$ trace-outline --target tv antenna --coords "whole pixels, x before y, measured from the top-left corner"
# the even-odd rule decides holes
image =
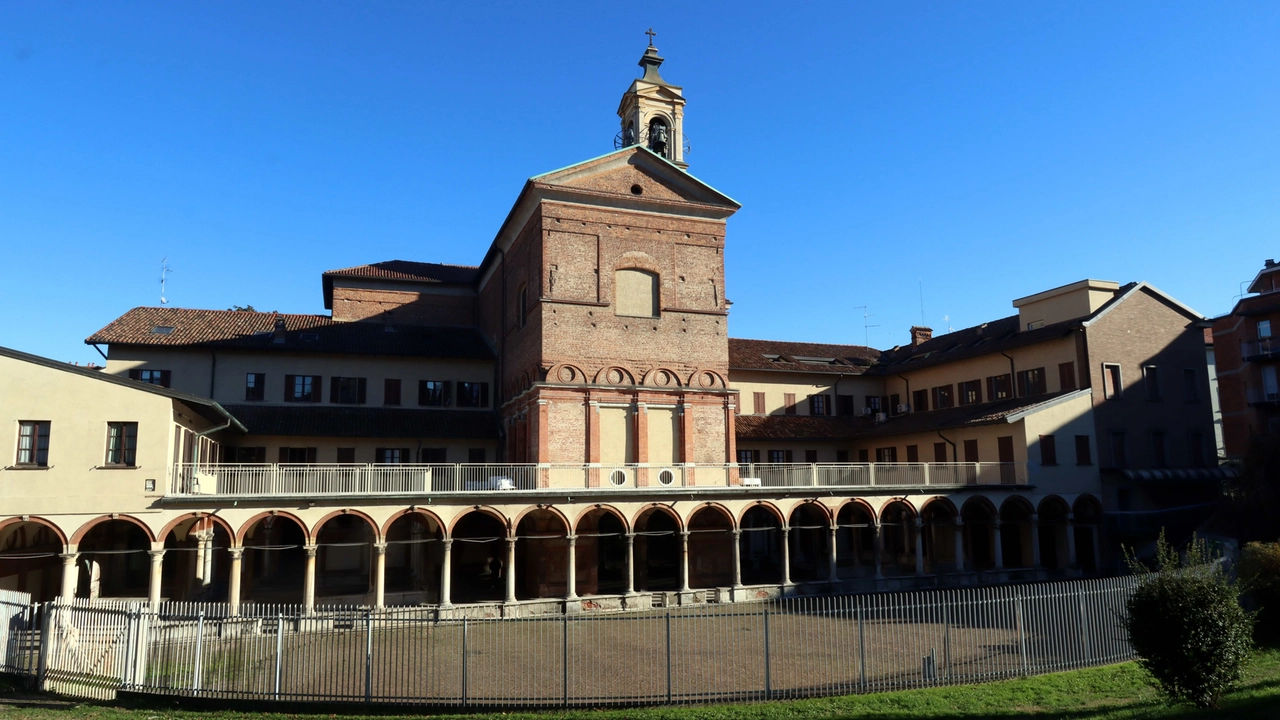
[[[869,347],[869,327],[881,327],[877,324],[868,324],[869,317],[875,317],[875,314],[871,314],[867,312],[869,306],[857,306],[852,309],[863,309],[864,311],[863,317],[864,323],[864,346]]]
[[[954,328],[950,325],[950,319],[949,315],[944,315],[943,319],[947,326],[947,332],[949,333],[954,332]]]
[[[169,300],[165,297],[166,291],[166,278],[167,274],[173,272],[172,269],[167,266],[167,255],[161,259],[161,271],[160,284],[161,288],[160,301],[161,305],[167,305]]]

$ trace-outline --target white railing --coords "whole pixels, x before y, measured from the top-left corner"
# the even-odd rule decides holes
[[[978,485],[1023,485],[1027,483],[1026,463],[874,463],[776,464],[747,463],[718,465],[706,464],[647,465],[556,464],[175,464],[168,496],[293,496],[473,493],[590,489],[611,490],[705,487],[783,488],[796,487],[840,488],[855,487],[948,487]]]

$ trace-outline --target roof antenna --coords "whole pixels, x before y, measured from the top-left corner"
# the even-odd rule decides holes
[[[877,324],[868,324],[868,319],[876,314],[871,314],[867,312],[868,306],[857,306],[852,309],[863,309],[864,311],[863,317],[864,323],[864,346],[869,348],[869,327],[881,327]]]
[[[167,273],[173,272],[167,265],[167,255],[161,259],[161,279],[160,277],[161,292],[160,303],[163,305],[167,305],[169,300],[165,297],[166,289],[166,277]]]
[[[949,315],[944,315],[943,319],[946,324],[947,322],[947,332],[949,333],[954,332],[954,328],[950,325],[950,319]]]
[[[921,316],[921,325],[924,326],[925,324],[925,314],[923,300],[923,292],[922,279],[918,279],[919,289],[920,306]]]

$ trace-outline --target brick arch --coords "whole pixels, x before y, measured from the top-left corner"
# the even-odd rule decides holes
[[[627,369],[617,365],[605,367],[598,371],[593,380],[593,384],[604,385],[635,385],[634,375]]]
[[[314,524],[311,534],[312,539],[318,538],[320,532],[326,522],[336,517],[344,515],[354,515],[364,519],[373,533],[375,542],[381,542],[383,538],[378,523],[369,515],[359,510],[348,508],[332,511],[324,516]]]
[[[652,255],[641,250],[630,250],[623,253],[617,260],[612,269],[613,274],[623,270],[637,270],[652,273],[659,278],[659,287],[663,276],[663,269],[660,262]]]
[[[892,506],[896,504],[904,505],[911,512],[911,516],[913,520],[920,517],[920,511],[913,503],[904,497],[894,497],[888,499],[881,507],[877,517],[878,523],[882,520],[884,513]]]
[[[510,526],[512,533],[517,533],[519,524],[524,518],[532,513],[540,510],[547,511],[559,518],[564,525],[566,534],[572,534],[574,525],[570,523],[569,518],[558,508],[552,505],[544,505],[540,507],[535,505],[527,507],[519,512],[512,520]]]
[[[683,519],[681,523],[681,529],[687,531],[693,518],[698,512],[706,510],[714,510],[722,513],[724,517],[728,519],[731,529],[736,529],[738,526],[738,522],[735,516],[727,507],[720,503],[716,502],[704,502],[692,508],[687,519]]]
[[[560,363],[552,366],[547,370],[546,377],[547,382],[558,384],[588,384],[588,379],[587,374],[579,366],[569,363]]]
[[[662,367],[656,367],[645,373],[641,380],[641,384],[645,386],[656,387],[682,387],[683,384],[678,374],[674,371],[668,368]]]
[[[1011,495],[1002,502],[999,507],[999,512],[1002,517],[1006,510],[1015,511],[1020,509],[1024,511],[1028,517],[1035,514],[1036,510],[1035,506],[1026,498],[1019,495]]]
[[[757,500],[745,506],[742,511],[735,519],[735,527],[741,527],[743,518],[747,512],[756,507],[763,506],[772,512],[778,520],[781,526],[785,527],[789,526],[788,518],[781,511],[776,505],[769,501],[763,500]]]
[[[297,524],[301,530],[306,543],[310,545],[312,538],[308,525],[295,515],[286,511],[265,511],[254,515],[244,522],[234,537],[235,547],[242,547],[244,539],[251,528],[261,519],[273,516],[283,516]]]
[[[678,530],[682,531],[686,529],[686,524],[680,514],[671,507],[660,503],[651,503],[640,508],[630,520],[628,525],[631,529],[637,527],[640,517],[650,510],[656,510],[665,514],[674,520],[677,526]]]
[[[816,500],[805,499],[796,502],[791,506],[787,512],[788,524],[789,526],[789,520],[792,515],[803,507],[808,506],[815,506],[821,513],[826,521],[829,523],[833,520],[834,516],[831,510],[822,503]]]
[[[433,512],[420,508],[407,508],[391,515],[379,531],[379,538],[386,538],[390,527],[398,520],[404,517],[412,515],[420,515],[431,519],[435,521],[441,529],[443,535],[446,525],[439,516]]]
[[[992,501],[985,496],[978,495],[969,498],[962,504],[961,509],[962,517],[965,510],[971,507],[979,508],[991,519],[998,519],[999,514],[998,509]]]
[[[165,540],[170,532],[175,529],[178,525],[193,518],[206,521],[220,525],[227,533],[233,544],[232,547],[238,547],[238,542],[235,531],[226,520],[218,516],[209,513],[193,512],[184,514],[175,518],[165,525],[158,535],[161,542]]]
[[[868,502],[861,498],[850,498],[840,503],[832,512],[837,519],[845,507],[854,506],[861,508],[871,520],[873,525],[878,525],[879,521],[879,515],[875,510]]]
[[[114,517],[111,515],[104,515],[89,521],[82,525],[71,537],[71,543],[78,545],[89,530],[100,524],[114,520],[119,520],[128,522],[135,525],[141,529],[146,533],[149,542],[156,543],[155,535],[145,523],[129,515],[123,514],[118,514]]]
[[[25,521],[22,517],[13,517],[0,522],[0,531],[11,525],[26,523],[32,523],[44,526],[50,529],[56,534],[63,546],[65,551],[68,545],[68,539],[64,531],[53,522],[45,518],[31,515],[26,517]]]
[[[702,388],[727,388],[727,382],[721,374],[715,371],[707,369],[699,369],[691,373],[686,384],[689,387]]]
[[[622,522],[625,532],[632,532],[632,526],[625,515],[613,505],[602,503],[591,505],[577,514],[570,527],[573,534],[577,534],[577,527],[588,514],[598,511],[602,511],[610,513],[614,515]]]
[[[1094,518],[1095,520],[1100,521],[1102,514],[1102,507],[1100,501],[1092,494],[1085,493],[1078,496],[1072,504],[1071,509],[1074,515],[1079,519],[1081,516]]]
[[[955,517],[959,517],[959,510],[951,500],[942,496],[933,496],[928,499],[921,505],[919,513],[922,518],[925,511],[936,505],[941,505]]]
[[[1063,516],[1071,512],[1072,508],[1060,495],[1049,495],[1041,499],[1036,508],[1037,515],[1044,515],[1046,508],[1052,508],[1055,504],[1062,512]]]
[[[476,505],[455,516],[452,520],[446,527],[447,531],[446,538],[453,538],[453,532],[460,520],[474,513],[479,513],[487,515],[499,521],[506,530],[508,538],[513,533],[515,525],[509,519],[499,511],[489,506]]]

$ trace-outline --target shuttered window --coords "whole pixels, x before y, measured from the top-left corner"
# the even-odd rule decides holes
[[[1053,466],[1057,464],[1055,435],[1042,435],[1038,437],[1041,457],[1041,464],[1047,466]]]
[[[335,376],[331,378],[330,402],[336,404],[366,404],[366,378],[342,377]]]

